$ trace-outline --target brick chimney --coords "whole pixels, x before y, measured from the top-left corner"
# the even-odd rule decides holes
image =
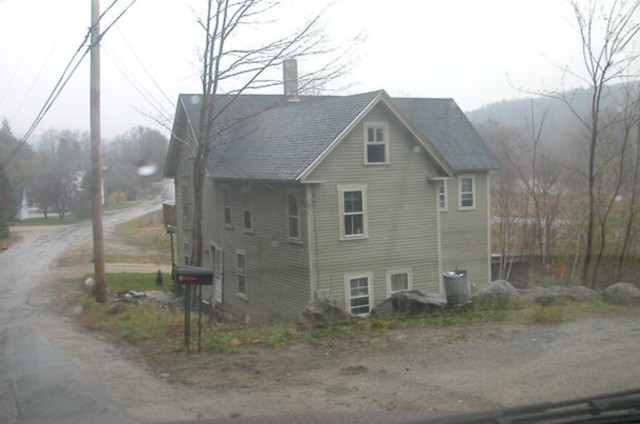
[[[297,62],[295,59],[285,59],[283,62],[283,70],[284,92],[287,101],[299,101],[298,94],[298,85]]]

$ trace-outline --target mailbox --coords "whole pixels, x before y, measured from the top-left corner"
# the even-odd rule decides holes
[[[213,271],[204,268],[192,266],[176,265],[173,270],[173,274],[176,282],[183,285],[213,285]]]

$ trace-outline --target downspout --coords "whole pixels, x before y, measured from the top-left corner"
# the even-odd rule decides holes
[[[434,210],[436,214],[436,222],[437,244],[437,251],[438,259],[437,257],[438,271],[437,277],[439,288],[439,294],[445,294],[444,286],[444,282],[442,277],[443,273],[442,249],[441,218],[442,213],[440,207],[439,195],[437,187],[438,182],[436,180],[435,184],[430,184],[436,187],[435,192],[435,204]],[[445,193],[445,200],[448,201],[448,197]],[[446,189],[446,182],[445,185],[445,191]]]
[[[308,185],[305,187],[306,205],[306,210],[308,241],[308,253],[310,293],[310,301],[316,300],[317,294],[318,267],[316,241],[313,193],[313,185]]]
[[[486,188],[487,210],[487,250],[488,272],[488,277],[487,281],[489,284],[492,280],[492,263],[491,259],[492,255],[491,248],[491,234],[492,230],[491,221],[491,187],[490,182],[491,176],[489,171],[485,175],[486,183]]]

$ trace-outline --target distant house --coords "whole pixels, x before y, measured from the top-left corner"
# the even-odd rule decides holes
[[[328,298],[354,315],[364,315],[395,291],[406,289],[442,291],[442,272],[449,270],[467,270],[470,281],[483,285],[490,280],[489,197],[489,171],[497,167],[496,159],[452,99],[391,98],[384,90],[348,96],[298,96],[294,87],[283,95],[260,95],[220,96],[215,99],[216,110],[223,111],[216,123],[216,138],[211,147],[204,189],[204,266],[214,270],[213,298],[225,311],[256,321],[274,321],[297,317],[307,303],[314,298]],[[181,94],[178,101],[165,175],[175,180],[179,258],[188,263],[192,226],[191,163],[186,145],[197,133],[202,96],[195,94]]]

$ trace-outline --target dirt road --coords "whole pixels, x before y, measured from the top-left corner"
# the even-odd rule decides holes
[[[141,423],[223,416],[221,412],[211,408],[208,394],[164,382],[155,376],[153,372],[139,362],[129,360],[126,351],[85,331],[79,331],[69,318],[55,313],[51,301],[57,288],[51,268],[57,258],[68,246],[86,239],[92,227],[85,222],[76,225],[42,228],[20,228],[21,240],[0,254],[0,287],[2,291],[0,298],[0,423],[61,424],[91,423],[102,424]],[[105,225],[111,225],[158,208],[158,204],[143,204],[133,209],[105,217]]]
[[[262,415],[315,412],[428,410],[468,411],[579,397],[640,386],[640,369],[637,365],[640,334],[640,311],[631,309],[621,315],[586,319],[558,324],[490,324],[390,331],[383,336],[365,341],[324,340],[315,344],[291,346],[273,349],[256,349],[249,352],[224,356],[171,354],[152,358],[143,356],[135,347],[113,343],[101,336],[88,333],[75,327],[68,318],[52,315],[48,308],[38,308],[38,322],[51,339],[77,362],[84,372],[106,385],[118,405],[141,422],[246,415]]]

